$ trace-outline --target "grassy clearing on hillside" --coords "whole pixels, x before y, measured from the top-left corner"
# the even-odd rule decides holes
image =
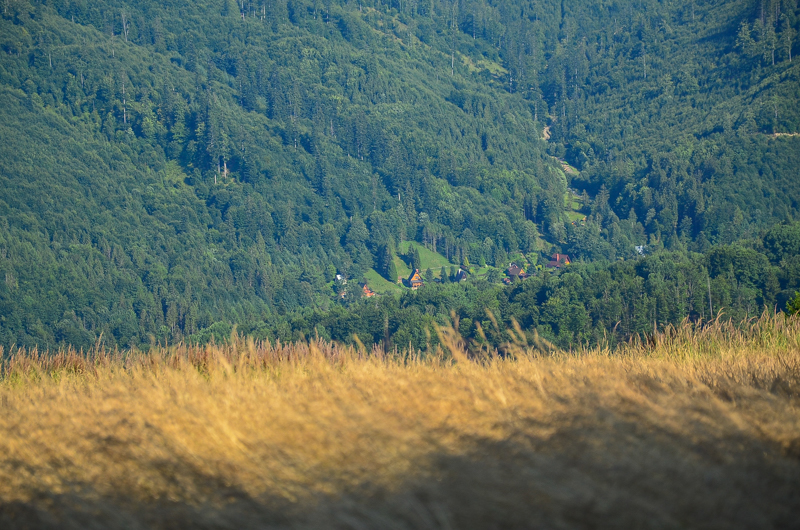
[[[495,269],[496,268],[490,266],[487,266],[483,267],[474,267],[473,270],[473,275],[476,276],[481,277],[485,277],[487,273],[491,270]]]
[[[374,269],[370,269],[364,274],[364,278],[368,286],[374,291],[379,294],[394,293],[398,293],[402,292],[402,288],[398,285],[387,280],[376,271]]]
[[[408,278],[411,272],[409,267],[407,265],[399,256],[395,256],[394,259],[395,264],[399,277],[404,278]]]
[[[436,278],[438,277],[442,266],[449,268],[455,264],[448,261],[446,257],[436,252],[434,252],[428,249],[423,245],[416,242],[410,242],[407,241],[399,243],[398,250],[403,253],[407,253],[410,245],[419,250],[421,265],[421,271],[423,272],[430,267]]]
[[[428,358],[382,354],[322,343],[275,345],[236,339],[230,346],[176,347],[149,355],[96,351],[87,356],[65,351],[51,357],[17,350],[3,362],[0,384],[0,527],[125,528],[774,528],[792,526],[800,514],[800,320],[771,315],[739,328],[723,323],[700,329],[687,327],[614,351],[557,352],[545,343],[511,345],[512,358],[500,359],[487,350],[469,359],[459,336],[450,328],[441,331],[447,350]]]
[[[506,74],[509,72],[500,64],[487,59],[481,59],[476,62],[470,57],[465,55],[459,54],[462,63],[472,72],[478,72],[484,70],[495,76]]]
[[[586,215],[580,212],[574,211],[567,211],[566,214],[567,217],[570,222],[578,222],[586,218]]]

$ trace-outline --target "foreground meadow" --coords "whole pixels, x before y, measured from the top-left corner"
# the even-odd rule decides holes
[[[448,349],[425,359],[320,343],[269,346],[238,339],[225,346],[169,348],[150,355],[96,351],[87,356],[64,351],[56,356],[17,351],[5,356],[0,383],[0,528],[789,528],[800,519],[800,321],[778,315],[737,327],[722,324],[696,329],[688,326],[612,351],[557,352],[540,343],[528,347],[521,338],[505,358],[467,348],[451,330],[441,332]]]

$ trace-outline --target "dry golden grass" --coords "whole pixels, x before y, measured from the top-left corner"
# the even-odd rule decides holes
[[[512,358],[502,359],[463,345],[451,329],[441,333],[448,350],[431,359],[403,359],[327,344],[264,345],[242,340],[225,347],[174,348],[152,355],[64,352],[52,357],[17,351],[3,364],[0,385],[0,527],[7,528],[607,528],[778,528],[796,526],[800,514],[800,321],[769,316],[738,328],[721,323],[704,329],[684,328],[616,351],[553,352],[541,341],[530,347],[521,342],[510,347]]]

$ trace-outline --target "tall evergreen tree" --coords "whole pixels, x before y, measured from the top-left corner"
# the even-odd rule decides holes
[[[413,247],[412,256],[412,268],[415,270],[421,270],[422,263],[419,250],[417,247]]]

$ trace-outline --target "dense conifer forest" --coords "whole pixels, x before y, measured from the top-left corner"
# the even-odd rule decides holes
[[[800,286],[800,48],[800,8],[795,0],[594,0],[226,0],[170,1],[0,0],[0,344],[50,348],[58,345],[144,347],[156,343],[223,341],[236,331],[271,341],[329,339],[425,349],[438,340],[434,326],[454,323],[475,344],[544,339],[560,346],[623,340],[684,320],[745,319],[790,304]],[[414,291],[396,283],[418,267],[426,285]],[[503,281],[512,262],[531,275],[522,281]],[[568,254],[572,264],[547,268],[553,253]]]

